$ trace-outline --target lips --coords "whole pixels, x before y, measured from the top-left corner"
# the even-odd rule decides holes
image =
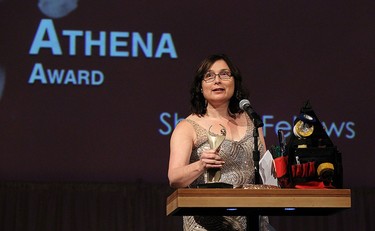
[[[216,88],[211,91],[215,92],[219,92],[224,91],[224,88]]]

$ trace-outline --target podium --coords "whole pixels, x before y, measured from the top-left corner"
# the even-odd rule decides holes
[[[192,215],[211,216],[247,216],[249,221],[248,224],[248,229],[255,230],[259,230],[259,215],[270,216],[282,216],[301,215],[299,216],[330,215],[342,210],[351,208],[351,193],[350,189],[236,189],[190,188],[182,188],[176,190],[167,198],[166,213],[169,216],[188,216]]]

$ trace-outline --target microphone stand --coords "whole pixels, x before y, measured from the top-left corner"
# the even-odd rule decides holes
[[[254,126],[253,133],[254,143],[253,156],[254,166],[254,170],[255,184],[262,184],[262,182],[259,171],[259,167],[260,155],[258,144],[259,131],[258,130],[259,127],[262,127],[262,122],[260,125],[254,121],[253,120]],[[247,231],[258,230],[260,229],[260,216],[256,214],[252,214],[251,216],[250,214],[246,216],[247,222]]]

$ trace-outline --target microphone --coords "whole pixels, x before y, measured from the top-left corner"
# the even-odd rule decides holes
[[[239,103],[239,105],[240,109],[244,110],[249,116],[253,120],[254,126],[258,128],[263,126],[264,125],[260,117],[254,110],[251,105],[249,100],[245,99],[242,99]]]

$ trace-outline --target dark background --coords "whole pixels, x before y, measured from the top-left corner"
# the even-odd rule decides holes
[[[166,111],[173,117],[165,119],[172,124],[175,112],[181,119],[189,114],[189,89],[195,70],[202,59],[213,53],[227,53],[242,71],[245,83],[251,94],[250,99],[258,114],[274,116],[273,122],[284,121],[293,122],[293,116],[297,115],[304,102],[309,99],[318,118],[328,124],[354,123],[355,136],[351,138],[345,137],[351,133],[344,128],[339,137],[333,132],[330,138],[342,153],[344,165],[344,187],[374,187],[373,166],[375,159],[372,134],[375,128],[373,124],[375,95],[374,90],[374,1],[214,1],[141,1],[137,0],[79,1],[77,9],[64,17],[53,19],[63,51],[62,56],[53,56],[47,48],[36,55],[29,55],[29,50],[41,19],[48,17],[39,10],[36,1],[2,0],[0,4],[0,66],[5,72],[5,84],[0,103],[0,181],[65,182],[134,182],[167,183],[167,172],[170,134],[163,135],[158,132],[166,129],[159,116]],[[139,32],[144,39],[147,32],[153,32],[155,48],[162,33],[171,33],[178,57],[174,59],[167,55],[157,58],[147,58],[141,51],[139,57],[109,57],[109,45],[106,56],[101,57],[95,47],[91,56],[85,56],[83,52],[84,44],[82,39],[77,42],[77,56],[68,56],[68,39],[61,35],[61,30],[90,30],[97,37],[100,31],[107,31],[107,43],[111,31]],[[101,86],[27,84],[35,63],[42,63],[46,69],[101,70],[106,77]],[[267,128],[266,141],[268,146],[276,143],[276,136],[273,128]],[[126,49],[130,52],[130,44]]]

